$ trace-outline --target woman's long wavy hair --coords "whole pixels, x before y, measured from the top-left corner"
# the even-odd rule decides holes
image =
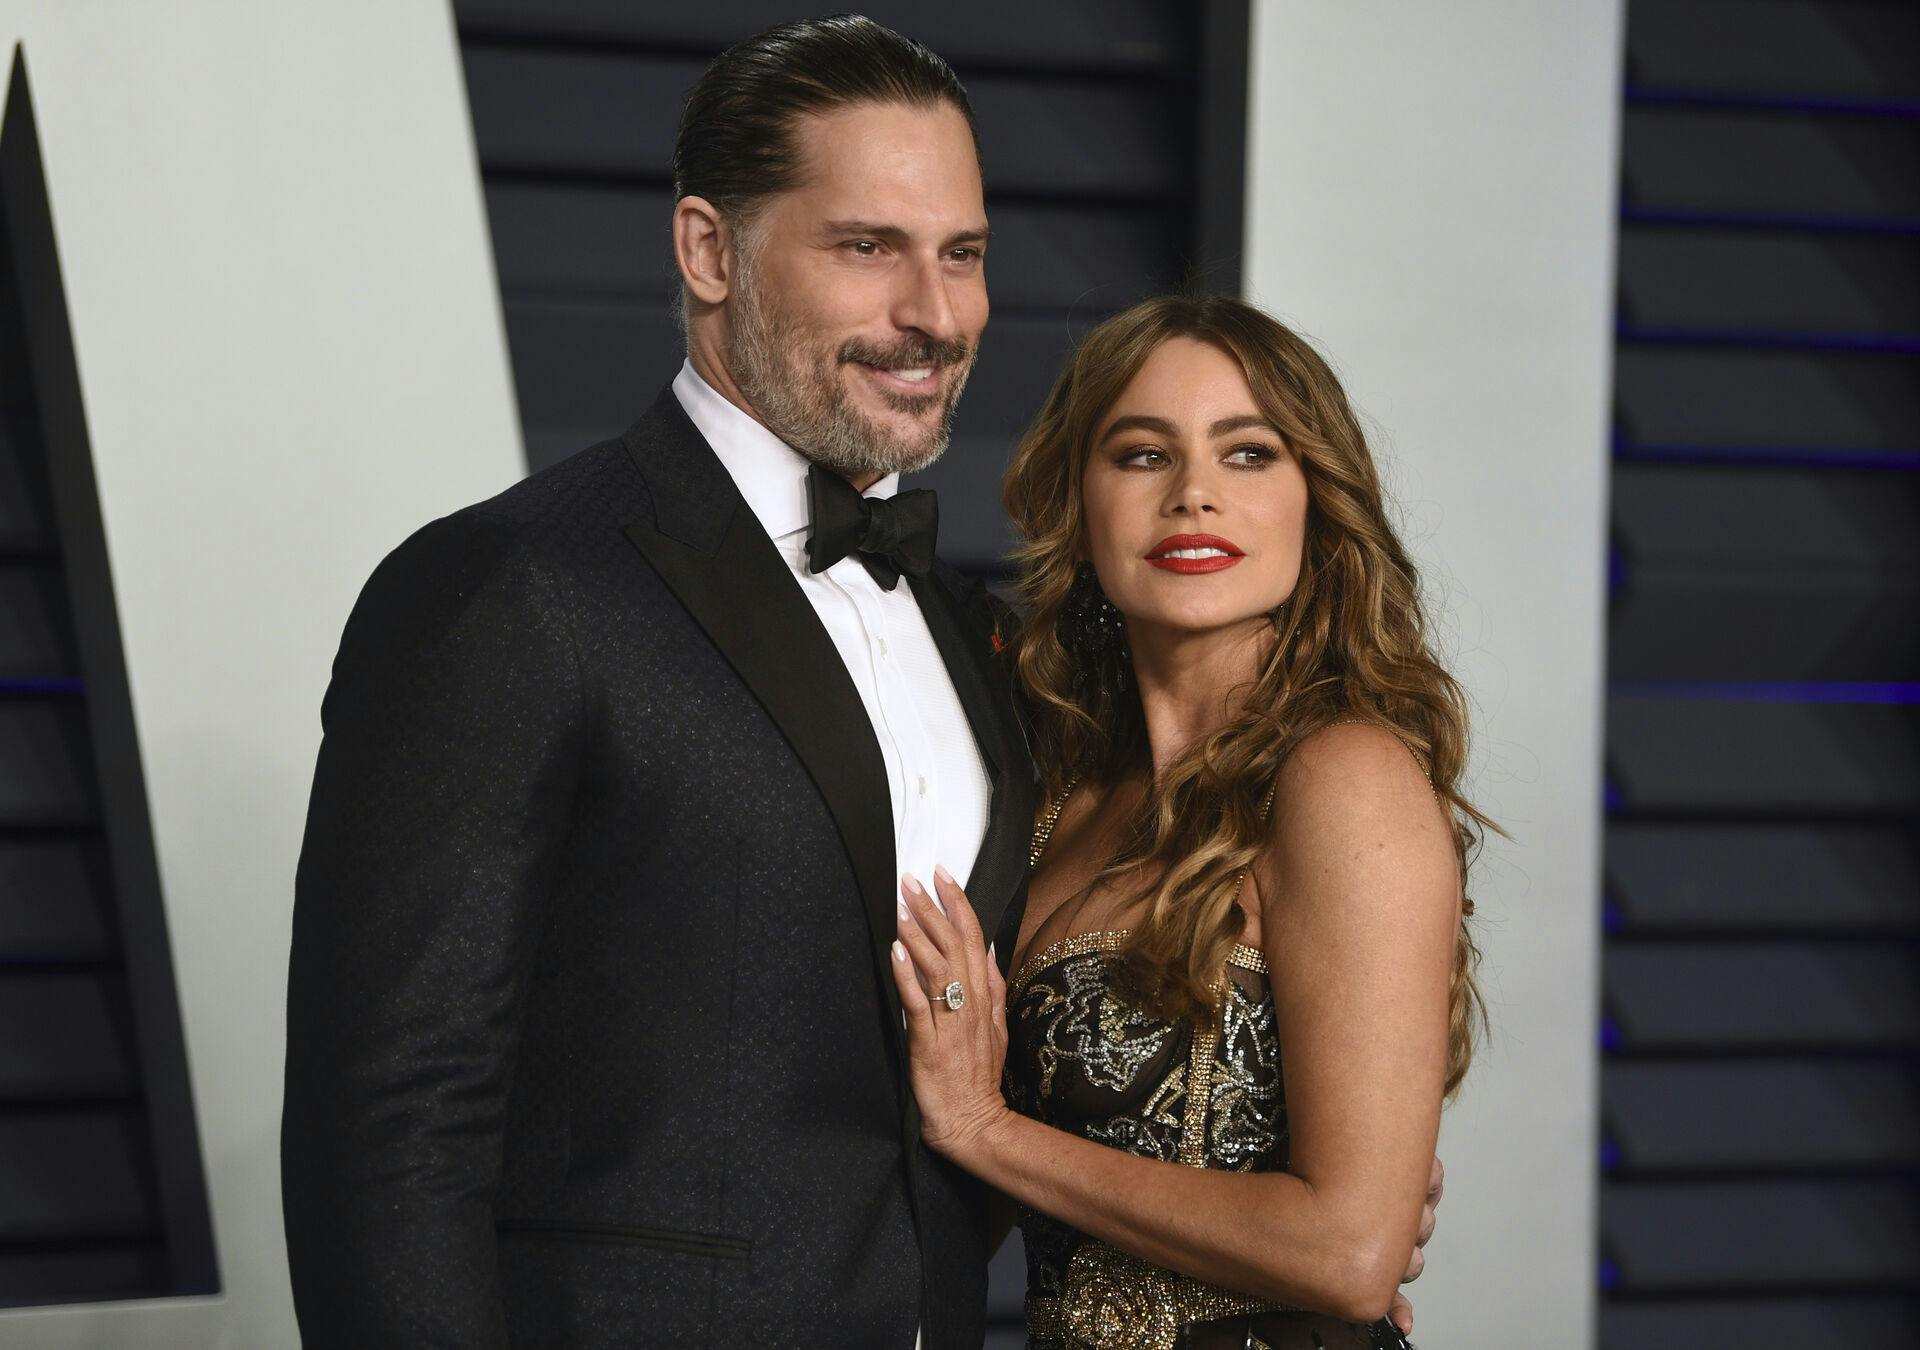
[[[1172,337],[1210,342],[1237,360],[1260,410],[1281,433],[1303,468],[1309,497],[1301,572],[1295,589],[1270,616],[1276,640],[1240,712],[1170,767],[1146,797],[1124,845],[1093,880],[1150,877],[1145,917],[1133,924],[1120,967],[1131,990],[1161,1016],[1211,1017],[1215,1012],[1214,984],[1247,919],[1237,902],[1240,878],[1268,841],[1265,803],[1283,760],[1302,739],[1334,723],[1356,719],[1388,728],[1417,752],[1451,821],[1464,892],[1451,976],[1447,1095],[1457,1092],[1487,1013],[1473,976],[1478,954],[1467,925],[1466,869],[1488,820],[1457,790],[1466,748],[1466,705],[1460,687],[1429,653],[1414,568],[1389,522],[1366,439],[1333,372],[1310,345],[1270,316],[1231,296],[1174,294],[1148,299],[1104,321],[1085,338],[1019,446],[1004,482],[1003,501],[1022,541],[1015,553],[1027,615],[1015,647],[1016,667],[1030,706],[1037,754],[1049,800],[1078,778],[1109,783],[1151,768],[1141,708],[1118,643],[1100,655],[1101,670],[1076,672],[1067,637],[1080,562],[1088,556],[1082,482],[1095,431],[1153,351]]]

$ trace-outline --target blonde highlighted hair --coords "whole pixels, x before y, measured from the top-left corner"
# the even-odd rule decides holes
[[[1015,665],[1032,714],[1036,753],[1049,800],[1078,778],[1107,782],[1150,769],[1142,714],[1118,645],[1100,654],[1102,669],[1078,671],[1062,635],[1081,560],[1088,556],[1081,483],[1098,426],[1154,350],[1176,336],[1210,342],[1238,362],[1261,413],[1279,430],[1303,469],[1309,497],[1301,573],[1294,591],[1270,616],[1277,639],[1239,714],[1173,764],[1145,798],[1119,855],[1109,859],[1093,881],[1149,876],[1145,916],[1131,927],[1120,968],[1132,991],[1163,1016],[1212,1016],[1214,982],[1247,919],[1237,903],[1239,879],[1265,846],[1270,831],[1263,804],[1285,757],[1302,739],[1336,722],[1363,720],[1391,730],[1418,754],[1451,821],[1464,892],[1450,983],[1447,1094],[1454,1095],[1466,1073],[1486,1010],[1473,976],[1478,954],[1469,929],[1464,877],[1483,828],[1496,828],[1457,790],[1466,750],[1466,705],[1460,687],[1429,653],[1415,570],[1387,518],[1380,485],[1365,437],[1334,374],[1313,347],[1270,316],[1231,296],[1175,294],[1148,299],[1104,321],[1084,339],[1019,446],[1004,481],[1003,500],[1021,541],[1015,554],[1027,617],[1015,646]]]

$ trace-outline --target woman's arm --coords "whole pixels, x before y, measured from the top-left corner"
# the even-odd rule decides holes
[[[1354,725],[1317,734],[1290,757],[1277,791],[1272,846],[1257,873],[1263,935],[1278,1011],[1292,1147],[1289,1173],[1239,1174],[1144,1159],[1046,1126],[1007,1109],[997,1090],[1005,1051],[1005,985],[981,948],[977,924],[963,894],[943,877],[938,882],[949,919],[909,882],[894,965],[908,1017],[913,1079],[928,1144],[1011,1197],[1150,1261],[1245,1292],[1363,1322],[1385,1315],[1416,1238],[1437,1129],[1446,1054],[1447,988],[1458,909],[1458,868],[1443,814],[1407,751],[1384,730]],[[930,1002],[921,983],[938,990],[955,977],[992,997],[957,1013]]]

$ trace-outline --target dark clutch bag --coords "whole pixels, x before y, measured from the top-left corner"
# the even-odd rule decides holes
[[[1387,1320],[1365,1327],[1320,1314],[1304,1311],[1268,1311],[1190,1322],[1181,1330],[1175,1350],[1414,1350],[1410,1342]]]

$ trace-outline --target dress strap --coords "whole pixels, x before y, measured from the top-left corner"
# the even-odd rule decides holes
[[[1064,807],[1081,776],[1076,773],[1051,802],[1048,809],[1036,825],[1030,842],[1029,859],[1029,869],[1036,867],[1057,824]]]

